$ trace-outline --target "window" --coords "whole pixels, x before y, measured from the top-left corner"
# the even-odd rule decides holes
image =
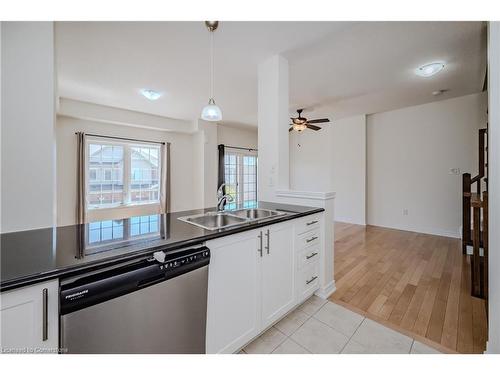
[[[257,206],[257,155],[253,152],[244,152],[234,151],[228,147],[225,152],[224,159],[225,178],[226,188],[226,193],[232,196],[234,201],[226,205],[226,209],[234,209],[238,207],[251,208]]]
[[[125,142],[103,141],[89,138],[87,152],[87,209],[93,209],[145,204],[160,203],[160,145],[131,143]]]

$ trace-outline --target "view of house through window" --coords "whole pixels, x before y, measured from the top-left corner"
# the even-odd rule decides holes
[[[257,154],[254,152],[245,152],[237,151],[227,148],[224,157],[226,192],[233,197],[234,201],[227,204],[226,209],[233,209],[238,207],[251,208],[257,206]]]
[[[89,140],[87,152],[87,205],[89,209],[113,207],[127,205],[159,203],[160,195],[160,145],[152,144],[140,144],[124,142]]]

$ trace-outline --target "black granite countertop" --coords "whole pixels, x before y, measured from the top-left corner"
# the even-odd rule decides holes
[[[198,244],[208,240],[324,211],[324,209],[266,202],[258,202],[258,208],[286,211],[286,215],[251,222],[220,230],[210,231],[177,219],[184,216],[199,214],[209,211],[215,211],[215,208],[202,209],[165,214],[142,216],[83,224],[0,234],[0,260],[1,264],[0,283],[0,290],[4,291],[50,279],[70,276],[93,269],[147,255],[159,250],[167,251]]]

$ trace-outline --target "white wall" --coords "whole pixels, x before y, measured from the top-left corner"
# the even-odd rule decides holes
[[[196,123],[197,132],[193,134],[194,144],[194,184],[195,194],[199,200],[197,207],[204,208],[215,207],[216,202],[218,163],[218,155],[217,142],[218,128],[215,123],[202,120],[198,120]]]
[[[195,163],[194,158],[196,148],[193,135],[116,125],[71,118],[63,116],[57,116],[57,166],[58,176],[57,180],[58,192],[58,204],[57,221],[58,225],[66,225],[75,223],[76,195],[76,139],[75,132],[82,131],[90,133],[125,137],[167,142],[171,142],[171,208],[172,212],[199,208],[200,201],[199,194],[195,190],[195,174],[194,169]]]
[[[245,147],[257,149],[258,147],[258,136],[257,127],[253,129],[252,128],[246,129],[238,128],[230,126],[222,125],[217,125],[217,143],[227,145],[225,146]]]
[[[478,128],[486,126],[486,92],[367,116],[367,224],[426,233],[458,237],[461,224],[461,175],[449,175],[450,168],[459,168],[461,173],[470,172],[473,176],[477,171]],[[408,216],[403,215],[403,209],[408,209]]]
[[[2,84],[2,30],[2,24],[3,24],[0,20],[0,167],[2,167],[1,149],[2,129],[2,94],[2,88],[1,90]],[[2,198],[1,200],[2,192],[2,174],[0,170],[0,234],[2,231]]]
[[[365,224],[365,213],[366,139],[365,135],[366,129],[365,115],[361,115],[332,121],[331,123],[323,125],[321,130],[315,131],[294,132],[290,133],[290,180],[291,189],[303,191],[335,191],[335,220],[359,224]]]
[[[363,225],[366,224],[366,119],[365,115],[361,115],[334,121],[332,126],[333,136],[333,189],[336,193],[335,220],[345,222],[359,224]]]
[[[1,92],[2,107],[1,136],[1,212],[2,232],[31,229],[52,226],[55,222],[56,171],[55,164],[55,108],[54,35],[52,22],[2,22],[1,39],[2,77]]]
[[[289,133],[290,171],[290,189],[294,190],[315,192],[324,191],[331,191],[333,187],[333,129],[329,125],[323,127],[321,131],[313,131],[293,132]],[[286,132],[286,128],[282,131]]]
[[[488,169],[489,199],[489,317],[489,326],[487,349],[487,353],[500,353],[500,274],[498,271],[500,268],[500,231],[498,230],[500,223],[500,108],[500,22],[490,22],[488,33],[488,75],[489,85],[488,89],[489,95],[489,127],[488,131],[489,145],[489,162],[490,168]]]

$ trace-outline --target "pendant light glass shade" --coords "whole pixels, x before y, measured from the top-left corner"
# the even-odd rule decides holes
[[[208,103],[202,110],[201,114],[201,118],[206,121],[213,121],[213,122],[222,120],[222,112],[220,108],[215,104],[214,95],[214,47],[213,34],[218,26],[218,22],[214,21],[212,22],[206,22],[206,25],[210,33],[210,53],[209,60],[210,82],[210,88],[209,99]]]
[[[202,110],[201,114],[201,118],[206,121],[220,121],[222,118],[222,114],[221,110],[215,103],[214,99],[212,97],[209,101],[208,105],[205,106]]]

